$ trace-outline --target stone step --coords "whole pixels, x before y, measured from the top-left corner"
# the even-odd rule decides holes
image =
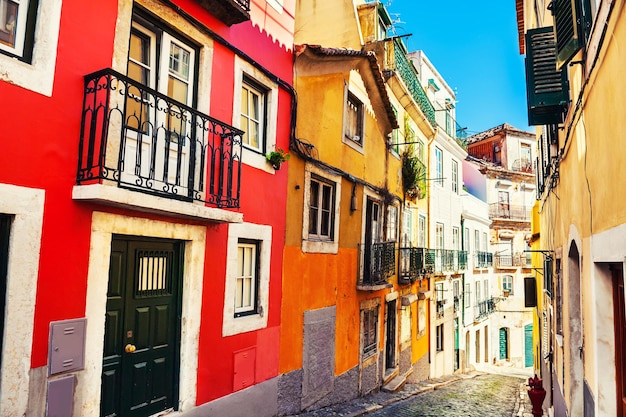
[[[406,376],[404,375],[398,375],[382,386],[381,390],[384,392],[392,393],[396,393],[402,389],[406,382]]]

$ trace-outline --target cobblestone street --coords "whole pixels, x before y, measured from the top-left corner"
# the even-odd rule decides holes
[[[518,378],[491,374],[484,374],[471,379],[464,379],[431,391],[424,393],[385,407],[377,412],[367,414],[368,417],[428,417],[433,416],[460,417],[475,416],[510,417],[517,414],[516,406],[519,401],[520,385],[523,381]]]
[[[527,394],[527,377],[477,372],[464,375],[458,375],[424,381],[417,384],[406,384],[403,389],[395,393],[379,392],[341,404],[297,415],[291,417],[356,417],[360,416],[371,417],[484,417],[532,417],[530,401]]]

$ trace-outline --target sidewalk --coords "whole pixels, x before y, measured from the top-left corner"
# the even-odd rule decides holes
[[[505,373],[504,372],[494,372],[474,371],[466,374],[452,375],[439,378],[430,379],[414,384],[407,384],[399,391],[395,393],[378,392],[343,403],[313,411],[290,416],[291,417],[359,417],[380,409],[395,402],[403,400],[415,395],[434,390],[463,379],[471,379],[486,373]],[[517,398],[514,412],[511,417],[533,417],[532,412],[532,407],[527,392],[527,378],[520,381],[519,399]],[[520,375],[510,375],[512,376],[521,377]]]

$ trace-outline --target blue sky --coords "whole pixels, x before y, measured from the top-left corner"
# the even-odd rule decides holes
[[[459,124],[467,129],[469,134],[477,133],[506,122],[522,130],[531,130],[527,121],[524,63],[524,56],[519,54],[515,4],[515,0],[501,0],[479,3],[463,0],[382,0],[395,23],[396,35],[413,34],[404,40],[410,51],[423,50],[450,87],[456,91],[457,105],[456,117]]]

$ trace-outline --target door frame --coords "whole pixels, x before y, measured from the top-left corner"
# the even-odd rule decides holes
[[[180,354],[178,412],[185,412],[195,407],[197,392],[196,386],[203,285],[207,227],[161,221],[100,212],[94,212],[92,219],[85,313],[87,319],[85,361],[85,369],[77,382],[75,394],[75,409],[83,411],[84,415],[100,415],[100,387],[101,381],[105,317],[111,244],[113,234],[175,239],[185,241],[182,281],[183,285],[181,306],[182,310],[181,323]]]

